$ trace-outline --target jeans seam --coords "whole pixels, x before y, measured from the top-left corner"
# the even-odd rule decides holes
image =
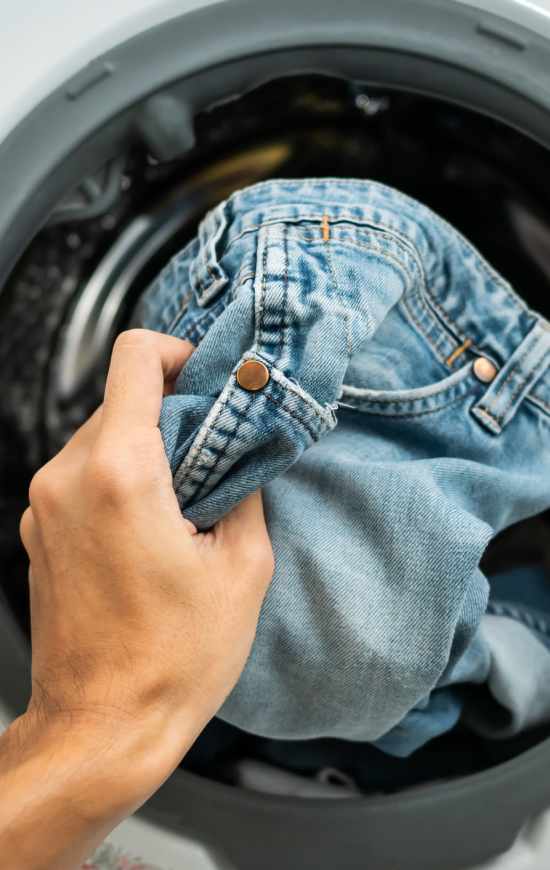
[[[166,331],[171,334],[172,332],[183,317],[188,309],[193,293],[192,289],[191,289],[184,293],[180,302],[178,310],[166,328]]]
[[[527,378],[522,379],[511,396],[506,408],[502,411],[501,418],[503,421],[508,412],[513,406],[518,397],[526,386],[526,382],[533,373],[534,371],[536,374],[536,369],[532,369]],[[544,354],[539,362],[537,369],[542,367],[550,357],[550,348]]]
[[[446,230],[450,229],[459,236],[461,242],[469,252],[473,253],[476,259],[486,275],[497,282],[507,294],[515,305],[522,313],[528,310],[526,305],[515,293],[508,282],[504,281],[498,273],[493,270],[473,244],[439,215],[432,211],[429,217]],[[389,187],[379,182],[365,181],[359,180],[359,184],[364,187],[371,187],[378,199],[382,201],[382,205],[374,203],[372,207],[382,208],[384,197],[388,197],[393,202],[395,192]],[[341,186],[357,186],[358,179],[327,178],[313,179],[325,183],[333,182]],[[280,185],[280,181],[268,180],[253,185],[257,189]],[[298,191],[303,185],[303,181],[293,184],[284,184],[284,189],[290,192]],[[401,194],[412,206],[418,206],[418,203],[408,196]],[[350,215],[352,221],[357,222],[357,218]]]
[[[463,340],[462,332],[453,325],[449,325],[447,316],[436,302],[428,288],[424,269],[414,244],[403,238],[401,233],[389,231],[366,223],[361,224],[350,216],[350,221],[356,227],[360,226],[372,228],[374,234],[382,235],[393,243],[409,258],[414,262],[414,270],[420,277],[426,300],[433,304],[444,321],[446,328],[437,325],[444,337],[451,340],[453,332]],[[339,244],[352,249],[369,251],[376,253],[392,262],[411,280],[413,275],[407,266],[389,252],[377,248],[370,244],[363,244],[360,240],[338,239]],[[244,229],[238,236],[231,240],[222,253],[226,254],[232,245],[248,234],[269,227],[280,225],[285,227],[286,238],[293,238],[293,234],[288,232],[288,228],[294,224],[281,218],[275,218]],[[442,355],[421,323],[411,309],[405,292],[402,297],[407,313],[440,362],[445,363],[446,356]],[[300,217],[298,221],[305,221],[318,222],[318,215],[313,214]],[[299,235],[299,240],[319,244],[320,240],[313,236],[309,238]],[[411,246],[416,251],[416,257],[411,250]],[[345,320],[350,323],[349,313]],[[265,262],[262,266],[265,276]],[[262,291],[262,297],[265,292],[265,285]],[[349,337],[349,325],[346,330]],[[449,336],[444,328],[452,334]],[[263,314],[263,299],[261,309]],[[201,284],[201,291],[205,289]]]
[[[540,407],[543,411],[550,415],[550,404],[541,399],[537,396],[532,395],[528,394],[525,400],[535,405]]]
[[[306,223],[318,224],[319,218],[317,213],[307,214],[294,219],[285,218],[284,216],[271,218],[245,228],[238,235],[231,239],[223,250],[222,256],[226,254],[231,248],[235,244],[247,235],[267,227],[283,224],[294,228],[300,223]],[[393,231],[366,221],[361,222],[351,216],[344,213],[343,223],[351,223],[356,228],[371,229],[372,231],[393,239],[400,235]],[[317,236],[299,236],[303,241],[318,241]],[[341,218],[337,218],[334,222],[339,222]]]
[[[483,417],[491,426],[492,430],[496,427],[500,432],[501,428],[501,422],[497,419],[488,411],[481,405],[477,405],[474,409],[476,413]]]
[[[537,337],[532,335],[528,337],[522,352],[514,362],[510,368],[510,369],[500,384],[496,388],[491,399],[490,405],[494,406],[495,402],[502,393],[505,387],[515,376],[518,368],[531,351],[533,344],[536,344]]]
[[[257,349],[261,346],[261,340],[264,302],[266,290],[266,276],[267,266],[268,244],[268,237],[265,233],[263,240],[263,249],[261,253],[261,278],[259,286],[259,292],[257,310],[257,321],[255,325],[255,345]]]
[[[230,445],[237,437],[240,429],[244,422],[240,417],[230,437],[226,437],[226,442],[217,454],[214,463],[209,466],[205,466],[203,462],[196,465],[196,469],[202,468],[206,468],[206,475],[198,486],[193,495],[194,499],[200,498],[219,463],[222,457],[227,455],[227,451]],[[208,447],[208,436],[216,432],[215,425],[224,406],[231,412],[232,411],[230,403],[235,393],[236,387],[236,381],[232,386],[226,399],[223,403],[220,403],[220,407],[214,419],[207,428],[207,435],[201,447],[201,451]],[[253,400],[253,393],[246,406],[247,411]]]
[[[424,339],[431,348],[438,360],[444,365],[447,357],[440,352],[413,311],[408,302],[407,294],[405,294],[402,300],[402,304],[406,311],[408,317],[417,328]],[[444,334],[443,330],[440,331]]]
[[[339,243],[350,248],[371,251],[378,254],[382,257],[395,264],[401,272],[412,283],[414,276],[402,262],[390,252],[379,250],[374,246],[360,243],[356,240],[350,241],[339,240]],[[409,294],[406,289],[402,295],[401,300],[406,309],[408,315],[436,356],[439,361],[445,364],[446,357],[442,355],[411,308],[409,302]],[[426,276],[423,267],[410,252],[407,246],[399,239],[392,237],[393,241],[399,246],[414,263],[414,271],[420,279],[425,296],[432,298],[427,288]],[[438,328],[444,337],[451,338],[438,323]],[[460,332],[456,329],[456,334],[461,336]]]
[[[349,392],[349,385],[344,385],[341,394],[344,398],[355,399],[361,401],[362,397],[365,403],[382,404],[399,404],[404,405],[420,401],[434,399],[438,399],[456,389],[460,389],[465,385],[464,394],[470,392],[474,385],[474,381],[469,388],[466,382],[472,377],[472,368],[471,363],[466,363],[462,368],[457,370],[439,382],[427,387],[431,389],[440,385],[451,378],[457,377],[458,379],[424,396],[420,396],[408,398],[395,398],[389,393],[382,395],[378,398],[372,398],[360,396],[358,392]],[[426,388],[413,388],[413,390],[420,389]],[[361,388],[354,388],[357,390]]]
[[[288,239],[286,230],[283,235],[283,250],[285,262],[283,280],[283,314],[281,320],[281,330],[280,351],[279,355],[275,360],[279,361],[282,359],[284,351],[288,344],[287,336],[288,326],[286,321],[287,315],[289,280],[289,276],[288,269],[289,265],[288,248]]]
[[[499,396],[501,395],[505,387],[514,377],[518,375],[518,368],[525,358],[530,352],[533,344],[532,340],[521,356],[516,361],[488,403],[478,405],[478,409],[488,415],[496,423],[501,427],[507,414],[512,407],[524,388],[529,375],[521,380],[519,384],[513,392],[506,405],[499,414],[495,413],[495,406]],[[537,368],[543,366],[546,361],[550,358],[550,349],[548,349],[539,362]]]
[[[196,455],[186,470],[186,477],[188,480],[194,471],[199,471],[205,467],[203,462],[201,462],[201,453],[203,449],[207,444],[208,437],[212,434],[214,425],[219,418],[223,410],[228,404],[232,396],[236,385],[232,385],[231,389],[225,399],[220,401],[214,418],[209,425],[205,425],[202,434],[202,442],[197,451]],[[196,488],[192,496],[196,497],[198,492],[203,487],[204,479],[198,491]],[[178,481],[178,490],[181,489],[182,481]],[[191,450],[193,445],[191,445]]]
[[[344,312],[346,343],[346,348],[349,362],[352,355],[352,348],[351,325],[350,315],[341,292],[340,285],[335,272],[332,254],[331,241],[329,240],[325,243],[326,249],[326,257],[332,279],[336,293],[342,305]],[[366,305],[369,322],[371,318],[368,312],[368,308]]]
[[[283,404],[268,393],[264,393],[264,398],[276,406],[289,415],[305,429],[313,440],[318,440],[319,436],[319,431],[312,428],[309,423],[299,417],[296,413],[292,411]]]
[[[436,300],[426,283],[425,288],[426,295],[430,303],[436,310],[443,321],[447,330],[458,337],[458,344],[463,343],[467,340],[468,336],[464,333],[462,331],[450,317],[440,304]]]
[[[437,407],[415,412],[391,412],[373,411],[369,410],[369,405],[358,405],[354,409],[372,416],[387,417],[395,419],[398,418],[414,418],[430,414],[434,414],[444,410],[466,399],[468,392],[466,392]]]
[[[193,317],[191,322],[184,332],[184,336],[188,337],[190,333],[196,329],[197,329],[200,334],[203,322],[210,318],[216,320],[219,315],[215,313],[217,307],[225,308],[223,307],[219,299],[211,308],[204,310],[199,314]],[[203,330],[201,337],[202,338],[205,334]]]

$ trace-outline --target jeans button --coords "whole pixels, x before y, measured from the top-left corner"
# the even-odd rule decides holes
[[[237,381],[242,388],[248,391],[257,391],[263,389],[269,381],[270,377],[269,370],[265,364],[257,360],[250,359],[243,362],[237,371],[236,375]]]
[[[497,368],[488,358],[478,357],[473,364],[473,371],[478,380],[484,383],[489,383],[493,381],[497,373]]]

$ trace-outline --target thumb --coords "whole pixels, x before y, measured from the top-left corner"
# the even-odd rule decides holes
[[[271,579],[274,569],[274,558],[265,518],[261,491],[257,490],[238,503],[214,528],[216,543],[225,556],[236,561],[241,567],[242,573],[250,575],[250,571],[266,579],[266,586]]]

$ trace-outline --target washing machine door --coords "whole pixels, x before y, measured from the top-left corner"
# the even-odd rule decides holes
[[[22,253],[60,200],[87,174],[113,157],[140,135],[161,162],[182,154],[193,143],[193,118],[198,111],[246,91],[269,78],[302,71],[319,72],[443,98],[505,121],[550,148],[550,2],[528,0],[342,0],[337,4],[314,0],[105,0],[83,5],[64,0],[39,4],[24,0],[4,6],[0,34],[0,64],[4,85],[0,94],[0,283],[3,287]],[[317,801],[279,800],[243,793],[178,771],[143,810],[112,833],[98,866],[115,866],[118,849],[160,868],[299,868],[305,870],[334,866],[347,870],[412,870],[459,870],[477,866],[491,854],[508,851],[507,855],[482,866],[496,870],[540,870],[550,862],[550,820],[528,821],[549,802],[550,745],[548,741],[488,774],[434,787],[421,794],[352,801],[332,806]],[[24,708],[29,686],[29,651],[5,601],[0,598],[0,710],[4,724]],[[176,114],[177,129],[166,120]]]

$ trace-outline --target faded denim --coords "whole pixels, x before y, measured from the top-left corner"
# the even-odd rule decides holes
[[[175,257],[147,293],[142,310],[142,325],[189,339],[199,346],[177,381],[176,394],[164,400],[160,424],[181,509],[200,529],[209,527],[246,494],[261,485],[276,558],[275,577],[263,607],[255,643],[242,676],[219,713],[222,718],[253,733],[285,739],[331,736],[389,744],[386,750],[404,755],[426,738],[414,720],[456,682],[468,681],[489,650],[480,633],[488,602],[488,583],[478,566],[485,547],[497,530],[550,507],[550,328],[450,225],[419,203],[380,184],[353,180],[270,181],[239,192],[210,212],[185,250]],[[235,376],[244,359],[262,360],[270,372],[269,383],[256,393],[241,388]],[[491,383],[479,381],[472,366],[479,356],[491,361],[498,371]],[[450,727],[443,697],[444,714],[434,730]]]

